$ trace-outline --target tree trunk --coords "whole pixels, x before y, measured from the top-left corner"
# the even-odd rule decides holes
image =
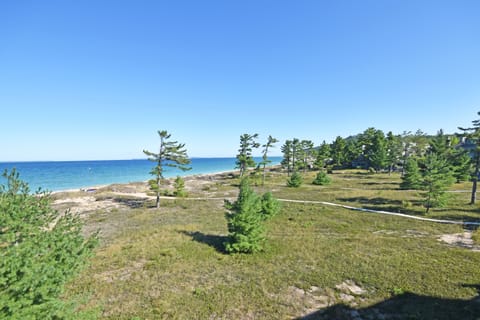
[[[263,176],[262,181],[262,185],[263,187],[265,183],[266,173],[266,166],[264,163],[263,168]]]
[[[405,174],[405,165],[408,158],[408,148],[406,144],[404,151],[404,154],[402,166],[401,176],[402,178]]]
[[[157,182],[156,180],[157,185],[156,198],[156,208],[159,209],[160,207],[160,178],[161,177],[157,176]]]
[[[471,200],[470,204],[475,204],[476,200],[477,181],[477,178],[474,178],[472,186],[472,189]]]
[[[480,153],[477,151],[476,155],[475,168],[473,179],[472,187],[471,200],[470,204],[472,204],[472,205],[476,203],[476,198],[477,184],[479,172],[480,160]]]

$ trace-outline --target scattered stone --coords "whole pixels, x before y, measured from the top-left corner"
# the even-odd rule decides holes
[[[336,285],[336,289],[344,293],[350,294],[349,293],[356,295],[362,295],[366,293],[366,290],[365,290],[359,286],[352,280],[347,280],[342,283],[338,285]]]
[[[297,310],[301,317],[307,317],[312,314],[317,313],[321,310],[333,305],[336,303],[335,295],[333,291],[328,291],[316,286],[311,286],[308,290],[304,290],[295,286],[290,286],[286,289],[285,293],[279,296],[281,300],[285,301],[286,303],[294,305]]]
[[[347,304],[349,304],[356,299],[355,298],[355,297],[351,295],[343,293],[340,293],[339,296],[342,301],[343,302]]]
[[[316,286],[315,286],[311,286],[309,290],[310,294],[311,293],[317,292],[322,290],[318,287]]]

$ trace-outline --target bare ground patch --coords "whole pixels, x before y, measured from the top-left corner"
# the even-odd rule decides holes
[[[475,245],[473,240],[472,237],[472,232],[467,230],[462,233],[448,234],[441,235],[438,240],[448,244],[448,245],[458,247],[465,248],[476,252],[480,252],[480,245]]]

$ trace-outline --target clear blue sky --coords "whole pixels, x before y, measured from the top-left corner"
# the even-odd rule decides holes
[[[332,141],[338,134],[345,137],[372,127],[396,133],[419,128],[432,135],[440,128],[453,133],[458,126],[469,126],[480,109],[480,1],[361,0],[341,1],[304,0],[181,1],[67,1],[6,0],[0,2],[0,161],[114,159],[142,158],[144,149],[156,150],[158,143],[157,129],[167,129],[176,140],[186,143],[190,156],[235,156],[241,133],[259,133],[262,143],[270,133],[282,141],[290,138],[311,139],[318,145],[323,140]],[[274,154],[280,154],[280,143]]]

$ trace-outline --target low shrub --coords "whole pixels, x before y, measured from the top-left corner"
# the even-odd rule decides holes
[[[324,171],[320,171],[317,175],[315,179],[314,179],[312,183],[316,185],[327,185],[331,183],[331,179]]]
[[[290,187],[296,188],[300,187],[303,183],[303,178],[300,173],[296,172],[295,171],[287,181],[287,186]]]

